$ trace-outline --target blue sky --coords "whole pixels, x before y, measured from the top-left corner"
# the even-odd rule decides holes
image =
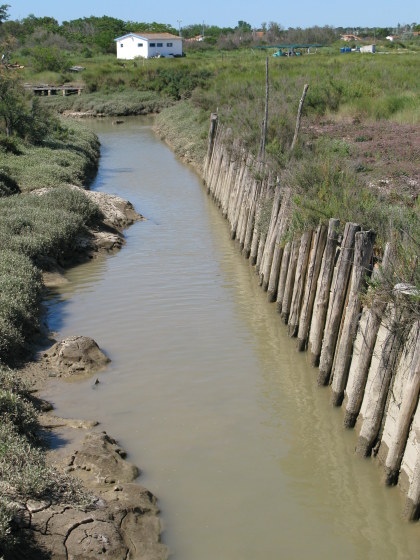
[[[255,27],[259,27],[262,22],[276,21],[286,27],[307,27],[313,25],[352,26],[375,26],[382,27],[405,23],[420,22],[420,4],[419,0],[302,0],[294,2],[283,0],[214,0],[202,2],[198,0],[160,0],[153,2],[142,2],[131,0],[120,2],[108,0],[72,0],[68,1],[40,0],[33,2],[26,0],[2,0],[11,5],[9,12],[12,19],[21,19],[32,13],[38,16],[52,16],[60,22],[81,17],[106,15],[126,20],[169,23],[178,28],[177,20],[182,20],[181,26],[202,22],[223,26],[235,26],[238,20],[245,20]]]

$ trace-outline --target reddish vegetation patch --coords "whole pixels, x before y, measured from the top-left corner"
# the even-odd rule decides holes
[[[399,199],[402,197],[415,200],[420,193],[420,127],[382,121],[369,123],[351,122],[330,122],[304,123],[303,129],[311,139],[317,139],[323,136],[342,142],[336,146],[340,153],[348,147],[348,159],[354,166],[355,170],[361,174],[369,185],[383,194]]]

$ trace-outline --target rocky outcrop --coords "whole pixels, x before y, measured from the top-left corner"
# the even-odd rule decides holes
[[[97,204],[104,216],[104,223],[118,230],[122,230],[137,221],[145,219],[135,211],[133,205],[128,201],[118,196],[96,191],[86,191],[83,189],[79,189],[84,191],[85,195],[91,200]],[[78,189],[80,187],[72,187]]]
[[[47,500],[29,500],[25,503],[16,504],[16,521],[25,537],[25,546],[16,552],[16,558],[38,560],[50,557],[56,560],[95,560],[99,558],[111,560],[124,560],[128,558],[135,560],[165,560],[167,556],[167,549],[160,541],[161,529],[155,497],[143,487],[132,482],[138,476],[138,469],[124,459],[126,453],[104,432],[90,432],[78,448],[73,450],[62,466],[67,472],[71,471],[83,480],[84,486],[93,493],[90,506],[82,507],[64,503],[55,504]]]
[[[70,336],[56,343],[47,351],[43,355],[45,362],[59,375],[66,375],[92,373],[104,367],[110,360],[100,349],[96,342],[92,338],[84,336]]]

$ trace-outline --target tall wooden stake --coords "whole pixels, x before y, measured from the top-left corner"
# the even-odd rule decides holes
[[[267,55],[266,60],[266,66],[265,64],[266,72],[266,86],[265,105],[265,109],[263,125],[261,141],[260,148],[260,159],[263,160],[265,159],[266,140],[267,136],[268,116],[269,90],[269,67],[268,62],[269,60]]]
[[[300,127],[301,116],[305,99],[309,85],[305,83],[302,96],[299,105],[296,123],[295,131],[293,140],[291,146],[290,151],[293,152],[295,148],[297,141],[299,131]]]

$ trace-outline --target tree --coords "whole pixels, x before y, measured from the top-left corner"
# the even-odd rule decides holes
[[[241,31],[242,32],[251,32],[252,30],[252,28],[250,24],[245,21],[241,20],[239,20],[236,29]]]
[[[3,122],[6,135],[9,137],[16,131],[23,131],[25,122],[27,115],[25,99],[25,93],[23,88],[14,75],[10,74],[7,70],[2,68],[0,71],[0,118]]]
[[[3,4],[5,5],[0,5],[0,25],[6,20],[9,18],[8,9],[11,6],[7,4]]]

